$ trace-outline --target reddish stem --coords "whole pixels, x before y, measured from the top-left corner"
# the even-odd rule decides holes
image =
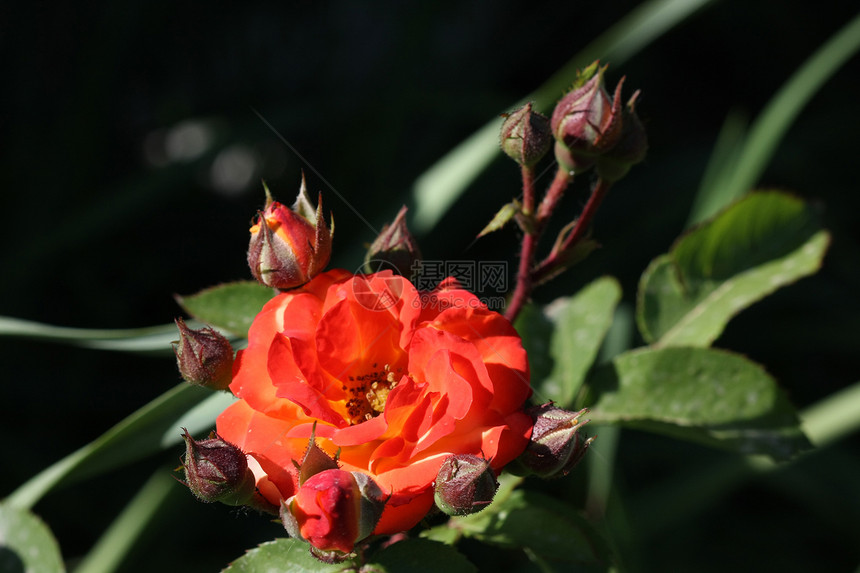
[[[530,168],[522,167],[523,183],[523,214],[530,219],[531,226],[526,225],[525,234],[522,243],[515,290],[506,309],[505,315],[508,320],[513,322],[530,296],[533,285],[533,271],[536,249],[539,240],[548,219],[570,182],[572,177],[568,171],[559,169],[546,195],[539,205],[536,218],[532,214],[534,207],[534,171]]]
[[[532,273],[532,283],[538,283],[554,273],[565,261],[565,256],[580,240],[588,228],[598,208],[611,186],[611,182],[599,178],[580,216],[576,221],[573,229],[565,239],[559,249],[555,251],[537,266]]]
[[[534,209],[534,202],[535,192],[534,188],[535,178],[535,172],[533,167],[522,166],[521,171],[523,186],[523,197],[522,210],[525,215],[531,216],[532,212]]]
[[[535,234],[527,233],[523,238],[516,286],[510,302],[506,308],[505,317],[513,323],[529,296],[532,288],[531,268],[533,264],[538,238]]]
[[[545,225],[573,178],[573,173],[559,167],[552,183],[544,198],[541,202],[538,208],[537,218],[541,233]]]

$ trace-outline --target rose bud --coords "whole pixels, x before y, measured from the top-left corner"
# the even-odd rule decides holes
[[[435,505],[446,514],[452,516],[460,516],[475,513],[483,509],[490,504],[498,487],[495,474],[490,465],[490,461],[474,455],[466,454],[448,456],[440,467],[435,483]]]
[[[590,420],[579,421],[579,417],[587,413],[588,408],[575,412],[566,411],[550,403],[530,408],[526,411],[535,421],[530,441],[524,453],[516,460],[514,465],[509,467],[513,472],[521,475],[532,474],[545,478],[559,477],[568,474],[584,456],[594,437],[585,438],[578,430]]]
[[[635,105],[640,92],[637,90],[630,99],[624,109],[622,116],[622,130],[618,143],[610,150],[598,158],[596,169],[599,176],[609,182],[614,182],[624,177],[631,167],[644,159],[648,147],[645,129],[635,111]]]
[[[172,343],[176,358],[179,371],[184,380],[192,384],[205,387],[214,390],[226,390],[231,381],[232,373],[232,367],[234,359],[233,350],[228,340],[214,329],[207,327],[195,331],[187,326],[182,318],[176,318],[175,322],[179,330],[180,340]]]
[[[304,176],[299,193],[292,210],[273,200],[264,182],[267,199],[266,207],[250,230],[251,236],[248,253],[248,262],[253,276],[264,285],[283,290],[299,287],[324,270],[330,259],[332,236],[323,216],[321,194],[315,211],[307,195]]]
[[[624,79],[619,82],[611,99],[604,86],[603,79],[606,66],[600,67],[597,61],[579,72],[572,88],[558,103],[551,118],[551,131],[556,140],[555,153],[560,165],[573,172],[578,173],[586,170],[593,166],[598,156],[612,148],[620,138],[622,126],[621,90]]]
[[[390,225],[385,225],[382,231],[369,248],[365,258],[365,271],[369,273],[387,269],[391,270],[402,276],[411,277],[414,264],[421,260],[421,253],[416,241],[408,229],[406,223],[406,215],[407,209],[404,205],[400,210],[395,219]]]
[[[379,520],[386,502],[384,494],[370,477],[360,472],[349,472],[337,469],[329,469],[313,475],[301,485],[295,495],[281,504],[281,519],[286,530],[293,537],[306,540],[315,549],[314,554],[323,560],[331,562],[345,559],[353,549],[355,543],[369,536]]]
[[[502,125],[500,136],[501,150],[520,165],[529,167],[539,162],[548,151],[553,139],[548,118],[541,114],[532,110],[532,105],[530,101],[517,110],[503,116],[505,120]]]
[[[186,443],[186,452],[183,462],[186,478],[185,483],[196,497],[204,502],[220,502],[229,505],[254,505],[255,478],[248,466],[246,455],[237,447],[225,441],[213,432],[207,440],[195,441],[185,429],[183,436]]]

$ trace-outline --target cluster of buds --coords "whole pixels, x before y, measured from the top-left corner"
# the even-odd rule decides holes
[[[579,71],[571,89],[557,104],[550,119],[533,110],[531,102],[505,115],[500,134],[500,144],[503,151],[523,167],[532,167],[548,152],[551,143],[555,140],[555,156],[560,166],[571,173],[578,174],[595,167],[603,179],[613,182],[623,177],[631,166],[643,160],[647,149],[647,139],[644,128],[634,108],[640,92],[636,91],[626,104],[622,104],[621,95],[624,77],[617,85],[611,97],[604,86],[604,74],[607,67],[596,62]]]
[[[526,449],[508,469],[519,475],[534,475],[544,478],[553,478],[567,475],[581,460],[595,437],[585,437],[579,430],[590,420],[580,420],[581,416],[587,414],[588,408],[573,412],[556,407],[552,402],[527,409],[527,413],[533,418],[534,424],[531,439]]]
[[[560,165],[572,173],[581,173],[595,166],[600,176],[610,182],[618,180],[626,174],[630,167],[643,159],[647,150],[647,140],[644,129],[635,112],[635,105],[640,91],[635,92],[626,105],[622,105],[621,94],[624,77],[617,85],[611,97],[605,88],[603,78],[606,68],[595,62],[579,72],[571,90],[558,102],[550,121],[552,134],[556,141],[555,156]]]
[[[324,270],[330,259],[332,244],[332,232],[324,220],[321,193],[315,209],[310,202],[303,177],[299,193],[292,209],[272,199],[270,192],[264,183],[267,200],[265,210],[259,213],[257,221],[250,229],[251,237],[248,253],[248,262],[253,276],[264,285],[282,290],[295,288],[304,284]]]
[[[336,458],[332,458],[317,446],[312,435],[302,462],[296,464],[299,487],[294,495],[282,502],[280,510],[281,520],[288,534],[296,538],[305,540],[311,545],[311,551],[317,558],[330,563],[340,562],[349,557],[355,545],[371,535],[382,514],[387,498],[377,484],[366,474],[357,471],[349,472],[339,469]]]

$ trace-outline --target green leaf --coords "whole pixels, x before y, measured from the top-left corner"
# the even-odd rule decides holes
[[[179,384],[123,420],[97,439],[44,470],[21,486],[6,499],[8,503],[25,508],[31,507],[43,496],[58,485],[93,476],[136,461],[181,442],[180,429],[185,426],[192,435],[207,432],[214,424],[215,417],[235,400],[230,393],[214,392],[186,384]]]
[[[575,564],[608,565],[610,560],[607,546],[585,519],[572,507],[559,500],[533,491],[515,490],[502,499],[497,499],[486,509],[476,514],[451,520],[450,527],[459,531],[464,535],[500,547],[525,549],[538,555],[542,561],[558,564]]]
[[[570,406],[580,389],[590,368],[597,356],[604,338],[612,322],[615,309],[621,297],[621,288],[614,278],[602,277],[589,284],[572,297],[554,302],[546,311],[556,325],[551,338],[549,352],[554,364],[551,374],[543,380],[538,379],[533,383],[536,395],[541,401],[552,400],[562,407]]]
[[[506,204],[495,214],[493,218],[481,232],[477,236],[478,239],[490,233],[502,229],[521,209],[520,202],[516,200]]]
[[[800,428],[796,411],[777,386],[775,380],[758,365],[739,355],[713,349],[685,347],[655,349],[649,348],[632,351],[617,356],[612,362],[597,369],[589,383],[592,397],[589,416],[594,423],[615,423],[732,450],[744,454],[765,454],[777,459],[786,459],[812,446]]]
[[[372,555],[369,563],[366,568],[374,573],[437,573],[441,571],[448,573],[475,573],[478,569],[452,546],[428,539],[416,538],[397,542]]]
[[[669,253],[655,259],[643,275],[638,289],[637,322],[645,340],[658,346],[709,346],[721,333],[730,319],[742,310],[779,288],[817,271],[829,243],[829,233],[820,230],[814,213],[801,199],[778,192],[757,192],[746,196],[709,222],[692,230],[678,240]]]
[[[253,281],[240,281],[232,283],[228,283],[209,288],[192,295],[176,297],[177,301],[183,309],[199,320],[240,336],[246,337],[252,322],[263,306],[267,302],[275,295],[275,290]]]
[[[257,573],[261,572],[276,573],[331,573],[351,570],[352,565],[349,561],[338,564],[327,564],[314,557],[310,552],[310,545],[302,540],[291,538],[283,538],[261,544],[233,562],[223,570],[223,573]]]
[[[49,528],[37,517],[25,509],[15,507],[7,503],[0,503],[0,572],[19,572],[57,573],[65,571],[62,560],[59,547]]]
[[[578,69],[599,58],[612,63],[615,69],[650,43],[710,2],[712,0],[652,0],[642,3],[570,59],[562,68],[535,91],[507,108],[512,109],[528,101],[534,101],[536,110],[547,110],[570,85]],[[498,137],[501,123],[495,118],[441,158],[415,181],[412,191],[416,208],[413,228],[419,235],[432,229],[467,188],[500,152]]]

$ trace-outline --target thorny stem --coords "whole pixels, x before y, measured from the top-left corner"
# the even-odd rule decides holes
[[[592,190],[591,195],[574,227],[564,240],[559,249],[555,250],[531,272],[531,277],[533,284],[538,284],[558,271],[565,262],[565,255],[575,246],[585,233],[602,201],[612,184],[600,177]]]
[[[531,220],[532,225],[524,225],[524,234],[521,250],[515,290],[505,313],[507,319],[513,322],[528,299],[533,285],[533,268],[537,244],[551,214],[572,179],[572,174],[560,167],[548,191],[538,208],[537,217],[533,216],[534,204],[534,172],[532,168],[522,167],[523,183],[523,214]]]

